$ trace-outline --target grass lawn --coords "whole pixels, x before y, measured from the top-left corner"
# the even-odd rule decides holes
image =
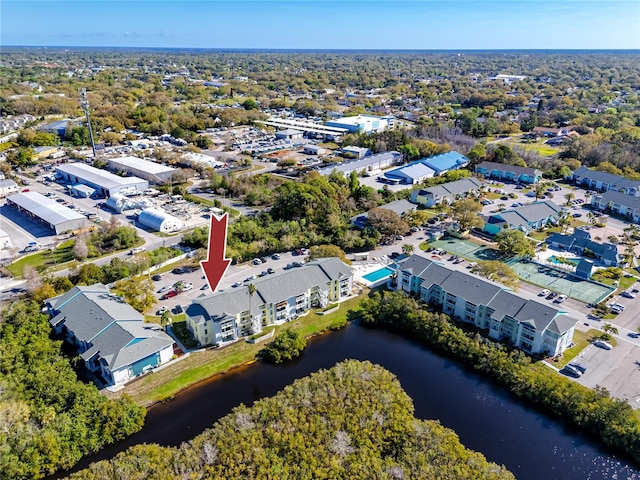
[[[250,344],[244,341],[239,341],[222,348],[210,348],[202,352],[194,352],[186,359],[153,374],[145,376],[127,386],[122,392],[128,394],[138,403],[145,406],[170,398],[183,389],[216,375],[255,361],[256,355],[264,346],[264,344]],[[298,331],[306,337],[326,331],[333,322],[346,317],[348,310],[356,308],[361,299],[369,293],[366,288],[362,295],[341,303],[339,310],[331,314],[321,316],[313,312],[283,325],[276,327],[276,335],[278,330],[285,328],[291,328]],[[175,332],[176,327],[180,322],[174,322],[173,327]]]
[[[532,231],[534,232],[530,232],[528,236],[533,239],[540,241],[544,241],[549,235],[547,232],[543,231],[542,232],[536,231]]]
[[[62,242],[54,252],[50,250],[42,250],[31,255],[25,256],[7,267],[10,272],[17,278],[22,276],[24,268],[28,265],[40,271],[50,268],[59,269],[67,268],[64,264],[74,260],[73,253],[73,248],[75,240],[71,239]]]
[[[558,361],[557,360],[550,363],[560,369],[570,362],[586,347],[591,343],[591,340],[594,335],[599,335],[598,331],[591,329],[589,333],[577,330],[575,330],[573,338],[574,346],[566,350]]]
[[[485,195],[485,198],[492,200],[494,200],[498,199],[503,195],[494,192],[490,192]]]
[[[504,142],[507,145],[512,148],[517,148],[522,149],[528,151],[532,151],[542,156],[550,157],[555,155],[560,152],[560,148],[550,146],[544,143],[545,139],[540,139],[535,142],[531,143],[523,143],[515,139],[511,140],[511,139]]]

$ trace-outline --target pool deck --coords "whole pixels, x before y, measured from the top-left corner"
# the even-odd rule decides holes
[[[354,277],[355,281],[370,288],[374,288],[387,282],[389,275],[373,282],[372,282],[363,277],[375,271],[386,267],[391,268],[393,261],[386,256],[382,256],[380,257],[373,257],[372,259],[365,262],[359,263],[353,262],[352,267],[354,270]]]

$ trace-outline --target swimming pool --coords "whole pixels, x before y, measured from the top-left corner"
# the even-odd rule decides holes
[[[575,258],[564,258],[560,259],[554,255],[550,257],[549,256],[548,261],[554,264],[564,264],[569,263],[574,265],[574,266],[578,265],[580,260]]]
[[[383,267],[383,268],[373,271],[363,276],[363,278],[369,282],[374,283],[382,279],[389,277],[396,271],[388,267]]]

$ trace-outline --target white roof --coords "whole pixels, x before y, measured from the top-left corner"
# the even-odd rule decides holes
[[[121,186],[134,185],[142,183],[147,183],[146,180],[133,176],[131,177],[121,177],[100,169],[81,163],[60,164],[56,169],[57,170],[76,177],[107,189]]]
[[[146,160],[133,156],[124,156],[126,157],[121,157],[109,159],[109,164],[114,165],[125,170],[129,170],[131,168],[135,169],[156,175],[175,171],[175,168],[167,166],[154,162]]]
[[[67,221],[74,220],[85,219],[84,216],[64,206],[59,203],[44,196],[36,192],[25,192],[15,194],[9,197],[10,201],[30,212],[36,216],[44,220],[53,225],[56,225]]]

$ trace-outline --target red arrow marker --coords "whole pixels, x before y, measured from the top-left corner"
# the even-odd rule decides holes
[[[228,214],[225,212],[222,217],[218,218],[215,215],[211,215],[211,222],[208,243],[208,256],[206,261],[202,261],[201,265],[211,292],[215,292],[220,282],[228,269],[231,259],[225,258]]]

